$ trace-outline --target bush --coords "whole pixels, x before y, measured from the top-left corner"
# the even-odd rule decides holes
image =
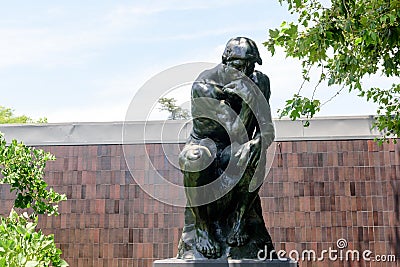
[[[53,235],[44,235],[40,230],[36,231],[38,219],[38,214],[58,215],[58,207],[57,203],[66,199],[66,195],[57,193],[52,188],[48,189],[48,185],[43,179],[45,166],[48,160],[56,160],[53,155],[42,150],[29,147],[12,139],[11,144],[7,145],[2,133],[0,133],[0,184],[9,184],[11,193],[15,191],[17,196],[14,202],[14,207],[7,218],[0,217],[0,266],[14,267],[53,266],[59,267],[64,266],[69,266],[65,261],[61,259],[61,250],[56,248]],[[14,208],[18,208],[22,210],[27,209],[29,213],[26,211],[21,214],[17,213]]]
[[[0,218],[0,266],[18,267],[22,266],[29,267],[35,267],[50,266],[50,264],[61,267],[69,265],[65,261],[61,259],[61,249],[56,248],[53,235],[44,235],[40,230],[36,232],[37,220],[32,222],[30,217],[26,212],[21,215],[12,210],[8,218]]]

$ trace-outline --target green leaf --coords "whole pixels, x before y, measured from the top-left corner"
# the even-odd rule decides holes
[[[378,38],[376,33],[375,32],[371,32],[370,35],[374,42],[376,42]]]
[[[66,267],[70,265],[65,261],[65,260],[61,260],[60,265],[60,267]]]
[[[17,226],[17,231],[20,235],[24,235],[28,232],[27,231],[24,227],[20,226]]]
[[[278,37],[279,33],[279,30],[275,29],[275,30],[270,29],[269,32],[270,39],[271,38],[276,39],[274,38]]]
[[[48,240],[44,242],[43,241],[41,248],[44,249],[48,249],[50,245],[51,246],[53,244],[53,240]]]

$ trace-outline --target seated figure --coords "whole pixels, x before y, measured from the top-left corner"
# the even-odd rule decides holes
[[[255,42],[245,37],[238,37],[229,40],[222,56],[222,63],[212,69],[202,72],[192,86],[192,106],[193,128],[185,146],[179,156],[179,163],[184,176],[187,204],[185,211],[185,223],[178,250],[178,258],[257,258],[258,250],[267,248],[266,253],[272,252],[272,257],[276,257],[270,236],[266,228],[262,215],[261,202],[258,193],[265,177],[266,151],[274,139],[274,131],[269,104],[270,92],[269,78],[264,74],[255,70],[255,63],[262,64],[262,60]]]

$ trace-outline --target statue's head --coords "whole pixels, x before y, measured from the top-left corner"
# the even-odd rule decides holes
[[[244,37],[237,37],[229,40],[225,48],[224,52],[222,56],[222,63],[235,68],[243,72],[247,75],[250,75],[254,71],[255,63],[262,64],[262,60],[259,53],[258,49],[254,41],[248,38]]]

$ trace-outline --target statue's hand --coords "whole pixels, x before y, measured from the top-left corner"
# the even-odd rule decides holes
[[[254,89],[251,89],[251,85],[245,81],[241,80],[236,80],[229,83],[222,88],[223,93],[224,92],[228,99],[231,98],[235,99],[239,98],[240,99],[248,104],[253,103],[255,100],[256,95],[254,91]]]
[[[240,93],[240,89],[242,86],[241,84],[240,86],[240,81],[233,81],[223,87],[222,90],[225,94],[230,95],[238,95]]]
[[[239,166],[246,167],[245,163],[247,163],[249,159],[251,154],[253,154],[253,158],[252,162],[249,163],[251,164],[255,164],[254,160],[258,160],[259,156],[261,152],[261,141],[259,137],[254,139],[247,142],[240,146],[239,150],[236,152],[235,157],[239,157],[239,159],[237,165]]]

